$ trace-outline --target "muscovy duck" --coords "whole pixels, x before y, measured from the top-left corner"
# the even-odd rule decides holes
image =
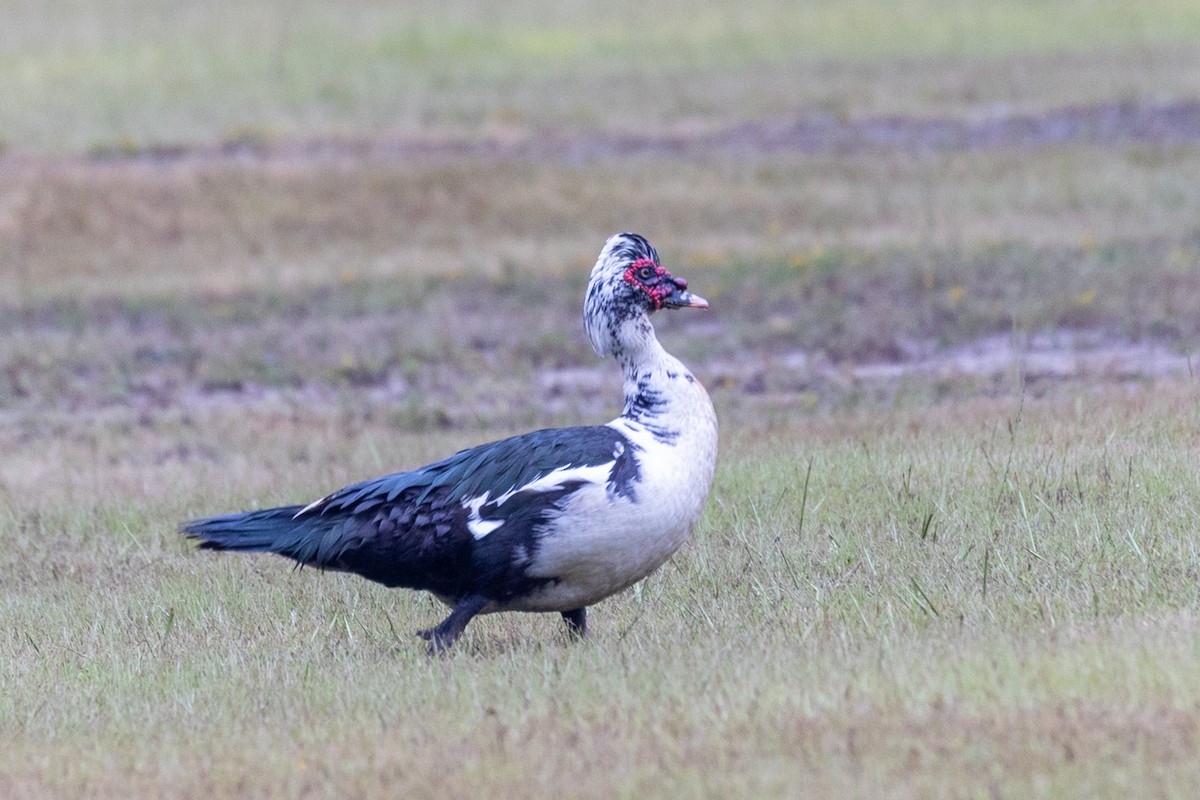
[[[689,536],[709,493],[717,452],[717,419],[707,392],[683,364],[660,346],[650,321],[650,314],[664,308],[707,308],[709,304],[661,266],[656,250],[640,235],[623,233],[609,237],[592,271],[586,293],[584,319],[587,334],[598,355],[615,357],[623,372],[625,406],[621,415],[605,425],[541,430],[464,450],[434,464],[348,486],[309,504],[208,517],[183,523],[179,532],[201,542],[200,549],[273,552],[317,568],[351,572],[388,586],[429,591],[453,610],[440,625],[420,632],[434,654],[451,646],[475,615],[505,611],[560,612],[572,637],[587,635],[586,608],[642,580],[665,562]]]

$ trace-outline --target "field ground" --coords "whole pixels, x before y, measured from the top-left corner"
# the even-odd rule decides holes
[[[642,588],[597,607],[594,642],[572,647],[547,616],[480,619],[451,657],[429,662],[410,633],[438,616],[436,605],[336,575],[293,573],[278,559],[200,556],[169,533],[173,520],[204,510],[294,500],[395,463],[416,464],[478,438],[475,432],[407,433],[353,404],[274,403],[64,424],[51,434],[5,432],[6,627],[4,794],[13,797],[58,793],[99,795],[468,794],[483,781],[496,796],[547,794],[566,784],[580,797],[648,792],[783,793],[801,784],[821,795],[922,796],[1115,795],[1153,786],[1157,794],[1186,796],[1200,784],[1196,763],[1198,691],[1196,505],[1200,391],[1188,378],[1059,387],[1039,400],[1012,389],[992,398],[771,416],[725,396],[724,456],[710,509],[692,544]]]
[[[1200,559],[1194,525],[1200,496],[1200,7],[1191,2],[759,2],[703,12],[672,4],[631,33],[642,4],[614,16],[520,0],[498,17],[491,6],[360,3],[334,14],[324,2],[96,5],[82,0],[28,9],[0,31],[0,712],[0,797],[46,797],[489,796],[1194,797],[1200,788]],[[711,390],[722,425],[722,455],[710,503],[693,540],[656,576],[593,610],[594,640],[572,646],[549,616],[478,619],[449,657],[428,660],[412,633],[440,617],[435,602],[270,558],[197,554],[173,529],[195,514],[310,499],[354,479],[421,464],[472,443],[539,426],[601,421],[617,412],[618,376],[588,350],[578,318],[586,272],[605,235],[638,229],[713,307],[658,317],[660,335]]]

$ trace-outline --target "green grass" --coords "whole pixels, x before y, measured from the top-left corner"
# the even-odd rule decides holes
[[[1173,795],[1200,780],[1194,761],[1200,661],[1196,640],[1200,560],[1192,533],[1199,487],[1193,465],[1200,397],[1191,383],[1165,383],[1130,393],[1078,390],[1051,400],[1021,399],[799,418],[771,430],[748,420],[727,424],[713,501],[694,539],[657,577],[594,610],[595,640],[573,647],[547,615],[479,619],[449,658],[428,661],[411,633],[442,613],[429,599],[387,591],[347,576],[291,572],[283,560],[197,554],[169,531],[176,519],[202,511],[295,499],[382,465],[419,463],[466,440],[463,435],[401,436],[335,413],[217,414],[177,427],[76,426],[54,440],[6,441],[11,456],[0,470],[10,534],[0,567],[6,581],[0,728],[7,743],[0,764],[7,795],[86,794],[468,793],[483,782],[495,796],[546,795],[567,784],[576,795],[787,793],[802,784],[822,793],[883,796],[1113,796],[1141,789]],[[208,456],[200,444],[227,442]]]
[[[935,0],[782,2],[771,0],[697,8],[683,3],[562,6],[527,0],[498,9],[476,0],[443,5],[360,2],[343,7],[317,1],[194,4],[140,0],[117,5],[78,0],[23,8],[0,33],[0,125],[9,146],[33,150],[137,149],[151,144],[213,141],[221,138],[500,132],[545,127],[615,128],[623,130],[774,114],[812,103],[851,111],[894,110],[897,98],[943,108],[1037,99],[1059,101],[1082,90],[1110,97],[1142,91],[1181,94],[1196,90],[1193,47],[1200,35],[1200,11],[1188,0],[1128,4],[1120,0],[988,3]],[[1029,60],[1050,59],[1028,73]],[[962,87],[961,75],[976,74]]]

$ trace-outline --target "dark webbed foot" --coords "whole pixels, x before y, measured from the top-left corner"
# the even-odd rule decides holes
[[[586,608],[580,608],[572,610],[561,612],[563,618],[567,628],[569,635],[572,640],[581,640],[587,638],[587,619]]]
[[[458,600],[448,617],[436,627],[420,630],[417,635],[429,642],[427,653],[431,656],[446,652],[462,634],[470,620],[481,611],[488,602],[487,598],[477,595],[471,595]]]

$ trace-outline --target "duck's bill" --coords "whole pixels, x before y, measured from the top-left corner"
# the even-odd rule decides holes
[[[696,308],[705,309],[709,308],[709,304],[707,300],[686,290],[678,289],[669,295],[663,300],[663,306],[667,308]]]

